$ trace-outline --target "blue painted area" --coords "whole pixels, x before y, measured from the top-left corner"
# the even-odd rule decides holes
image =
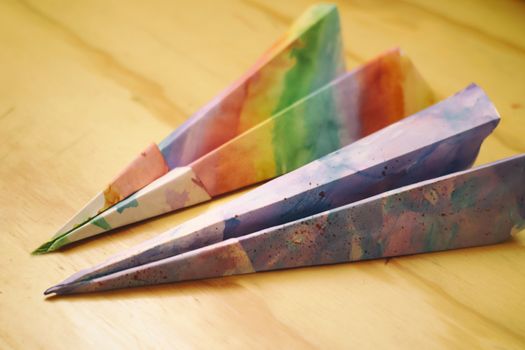
[[[480,181],[476,178],[472,178],[457,186],[451,194],[452,207],[454,211],[461,211],[462,209],[474,207],[477,201],[477,193],[473,190],[479,187],[479,183]]]
[[[117,204],[116,207],[117,212],[120,214],[126,209],[131,208],[138,207],[138,201],[133,197],[129,197],[129,198]]]
[[[233,217],[226,220],[223,234],[224,240],[225,240],[229,238],[238,237],[239,235],[240,234],[236,231],[241,223],[241,221],[235,217]]]
[[[186,165],[182,158],[185,148],[186,140],[192,129],[194,128],[198,129],[200,124],[204,118],[203,116],[208,105],[205,105],[202,109],[193,115],[184,123],[167,136],[167,137],[158,144],[159,148],[170,170],[174,169],[176,167]],[[194,157],[190,159],[196,158]]]
[[[102,217],[98,218],[94,218],[91,222],[92,224],[101,228],[105,230],[110,230],[111,228],[111,227],[107,221]]]

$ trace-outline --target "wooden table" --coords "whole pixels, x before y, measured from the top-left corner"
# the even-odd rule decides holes
[[[134,1],[0,0],[0,348],[28,349],[177,348],[396,348],[525,348],[525,230],[508,242],[495,246],[359,263],[267,273],[47,300],[41,291],[77,271],[232,198],[226,198],[130,227],[54,254],[35,257],[28,254],[89,199],[150,141],[158,141],[243,72],[307,5],[307,1]],[[340,2],[348,67],[353,67],[398,44],[413,60],[440,97],[446,97],[474,81],[482,85],[499,109],[503,122],[484,144],[477,162],[484,163],[525,151],[525,3],[516,1],[381,1]]]

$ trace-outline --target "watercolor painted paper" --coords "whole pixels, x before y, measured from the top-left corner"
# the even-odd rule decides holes
[[[333,209],[397,188],[466,169],[473,164],[482,142],[499,123],[499,115],[487,96],[477,85],[471,85],[462,91],[441,102],[411,116],[403,119],[341,149],[267,183],[224,205],[188,221],[161,235],[123,252],[94,267],[81,271],[67,279],[57,286],[97,279],[107,275],[149,264],[229,239],[240,237],[275,226],[284,224]]]
[[[185,167],[176,168],[116,205],[56,240],[46,250],[53,251],[67,244],[158,215],[206,201],[216,196],[287,173],[321,157],[428,106],[432,101],[432,93],[408,58],[397,49],[389,51],[359,68],[345,74],[308,96]]]
[[[337,6],[328,4],[319,4],[311,7],[295,21],[289,29],[244,75],[219,95],[193,115],[159,144],[151,144],[104,189],[62,227],[56,233],[50,240],[37,249],[34,253],[44,253],[59,238],[101,212],[111,207],[176,167],[185,166],[260,123],[287,107],[322,87],[343,73],[345,69],[339,18]]]
[[[494,244],[507,240],[513,232],[525,228],[525,153],[504,160],[410,185],[309,217],[237,238],[233,238],[185,253],[136,267],[84,281],[51,288],[45,293],[68,294],[83,293],[183,281],[290,268],[358,261]]]

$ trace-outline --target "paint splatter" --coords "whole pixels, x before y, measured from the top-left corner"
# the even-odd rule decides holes
[[[170,189],[166,189],[166,201],[172,210],[176,210],[185,207],[185,205],[189,200],[189,192],[185,190],[184,191],[180,193],[176,191]]]
[[[101,228],[105,230],[109,230],[112,228],[104,218],[100,217],[101,218],[94,218],[91,222],[92,224]]]
[[[129,198],[121,202],[116,205],[116,211],[120,214],[122,214],[123,213],[125,209],[138,207],[139,203],[138,202],[135,198]]]

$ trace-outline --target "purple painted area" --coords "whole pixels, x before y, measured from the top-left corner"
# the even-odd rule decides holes
[[[238,240],[250,258],[254,271],[261,271],[303,266],[327,264],[413,254],[491,244],[500,242],[509,238],[512,228],[525,228],[525,154],[506,160],[395,190],[311,217],[243,237]]]
[[[499,120],[498,114],[488,98],[479,87],[472,85],[461,92],[427,109],[394,124],[288,174],[282,176],[214,210],[197,217],[153,239],[122,253],[95,267],[82,271],[62,283],[85,281],[109,274],[143,265],[196,249],[232,237],[238,237],[335,208],[405,185],[440,176],[469,167],[475,159],[482,141],[495,127]]]
[[[59,294],[81,293],[230,275],[270,270],[347,262],[492,244],[506,240],[514,229],[525,228],[525,154],[484,166],[411,185],[307,218],[264,230],[236,239],[231,239],[176,256],[94,279],[56,288],[49,291]]]
[[[165,195],[166,193],[166,201],[173,211],[184,207],[186,206],[184,205],[188,202],[189,198],[189,192],[185,190],[181,193],[178,192],[170,189],[167,189]]]

